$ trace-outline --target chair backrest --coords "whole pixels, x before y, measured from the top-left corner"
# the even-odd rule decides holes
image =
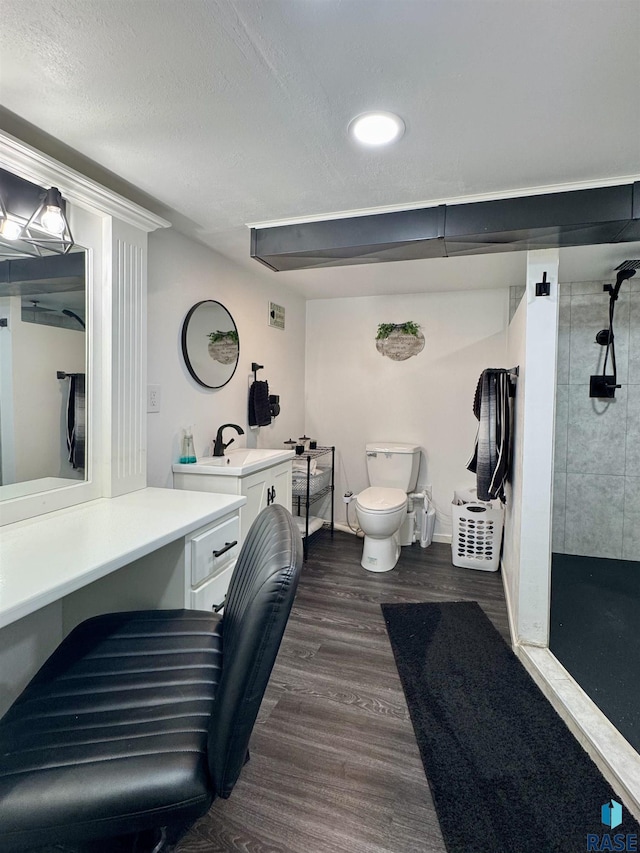
[[[228,798],[245,762],[250,737],[291,610],[303,562],[302,539],[292,516],[284,507],[274,504],[263,510],[254,521],[243,544],[228,590],[222,624],[222,673],[215,700],[208,745],[209,768],[217,796]]]

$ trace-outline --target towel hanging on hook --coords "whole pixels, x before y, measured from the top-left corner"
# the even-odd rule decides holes
[[[478,499],[485,501],[496,499],[505,502],[504,486],[509,476],[512,438],[511,433],[511,413],[509,401],[514,387],[512,377],[517,377],[520,369],[516,367],[511,369],[493,368],[485,369],[478,380],[473,405],[473,411],[479,423],[473,455],[466,468],[476,474]]]
[[[270,406],[268,381],[257,380],[257,371],[263,369],[264,366],[253,361],[251,366],[254,376],[254,380],[249,389],[248,414],[248,422],[250,427],[268,426],[271,422],[271,411]]]

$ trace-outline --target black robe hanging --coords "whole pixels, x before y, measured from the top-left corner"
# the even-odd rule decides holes
[[[504,369],[486,369],[480,376],[474,397],[473,410],[479,422],[474,452],[467,466],[468,470],[476,474],[477,482],[477,496],[479,500],[488,501],[494,499],[505,501],[504,485],[508,477],[511,448],[511,418],[509,392],[510,384],[509,373]]]

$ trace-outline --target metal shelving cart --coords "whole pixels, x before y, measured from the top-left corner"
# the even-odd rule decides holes
[[[330,516],[329,529],[332,535],[334,530],[334,488],[335,446],[320,446],[295,457],[296,461],[301,459],[306,461],[306,472],[294,471],[292,490],[292,506],[298,517],[304,520],[304,526],[300,525],[303,537],[304,559],[307,558],[310,537],[324,526],[325,519],[312,517],[310,513],[310,507],[328,495],[330,496]],[[320,461],[324,456],[328,458],[330,454],[330,467],[323,468]],[[319,460],[315,473],[312,472],[312,460]]]

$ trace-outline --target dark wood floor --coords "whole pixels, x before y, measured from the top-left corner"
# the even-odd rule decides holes
[[[448,545],[435,543],[425,550],[416,545],[403,548],[400,562],[391,573],[375,575],[360,567],[361,539],[337,531],[332,538],[323,530],[312,543],[293,610],[251,742],[251,758],[229,800],[218,800],[180,843],[178,853],[214,853],[218,851],[249,851],[256,853],[443,853],[445,849],[418,751],[379,604],[385,602],[477,600],[503,636],[508,639],[507,617],[500,574],[453,568]]]

